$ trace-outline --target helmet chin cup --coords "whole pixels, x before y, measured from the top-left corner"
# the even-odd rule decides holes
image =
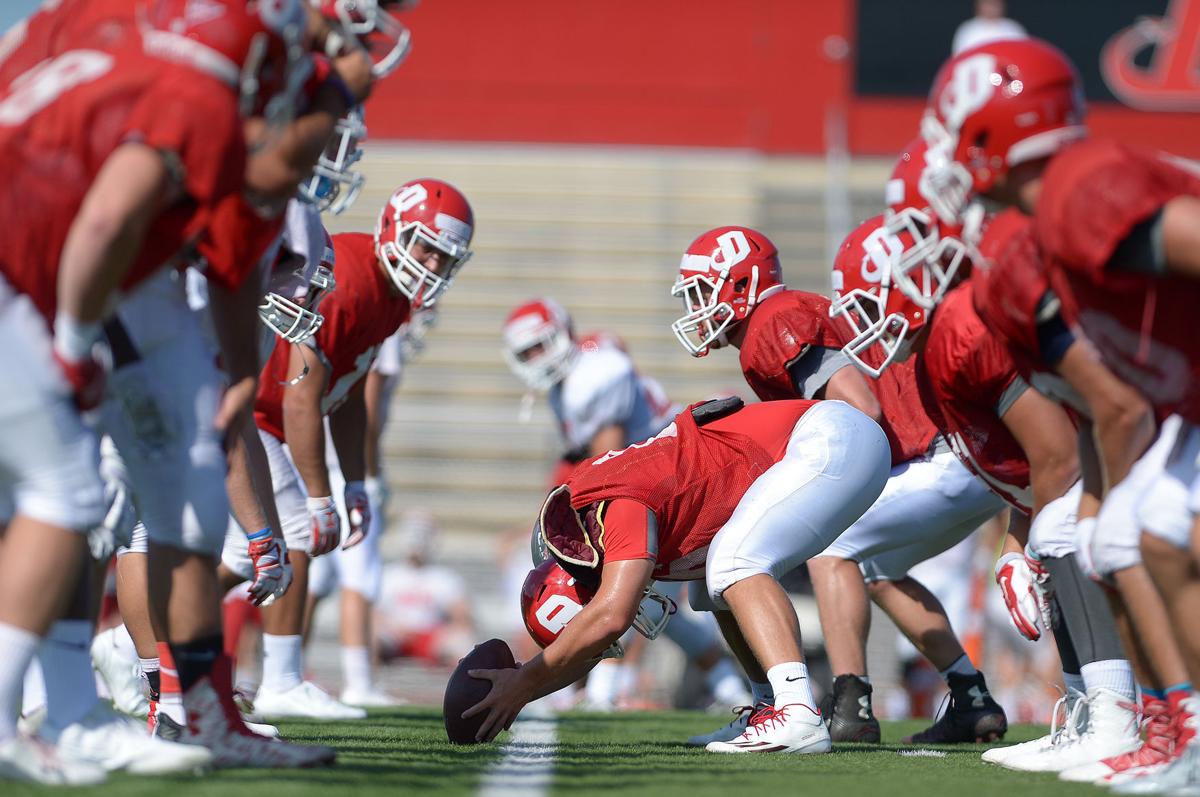
[[[728,303],[716,301],[721,282],[715,283],[704,275],[697,274],[676,282],[672,289],[672,295],[680,298],[686,313],[671,324],[672,331],[682,346],[694,357],[704,357],[711,348],[719,348],[727,343],[725,334],[734,317],[734,310]]]
[[[844,346],[843,351],[847,356],[859,369],[873,378],[879,377],[896,358],[905,359],[911,347],[908,334],[910,326],[909,320],[899,313],[893,313],[868,327]],[[878,366],[873,366],[864,359],[863,355],[876,347],[881,353]]]
[[[652,586],[646,588],[633,623],[634,629],[649,640],[656,639],[666,627],[670,619],[676,612],[678,608],[674,601],[656,590]]]
[[[966,167],[952,159],[958,141],[935,116],[928,114],[921,120],[921,133],[927,145],[926,164],[919,181],[919,192],[942,222],[949,225],[958,225],[974,188],[974,180]]]

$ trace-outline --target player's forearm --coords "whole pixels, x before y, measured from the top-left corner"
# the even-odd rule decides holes
[[[305,400],[298,398],[288,401],[285,396],[284,411],[284,427],[285,439],[297,470],[304,482],[307,493],[310,497],[325,497],[331,495],[325,456],[324,423],[319,400]]]
[[[380,451],[384,416],[383,405],[386,384],[388,377],[373,370],[368,372],[365,382],[364,393],[364,400],[366,419],[366,431],[363,450],[365,476],[377,478],[381,476],[381,460]]]
[[[228,454],[228,472],[226,481],[232,514],[242,529],[249,533],[269,527],[275,536],[282,538],[281,526],[274,500],[273,486],[265,452],[253,422],[249,421],[243,427],[240,434],[231,439],[232,446]]]
[[[124,144],[111,154],[92,185],[68,231],[62,251],[57,288],[58,312],[83,323],[93,323],[101,320],[108,301],[136,258],[148,229],[169,188],[169,175],[158,153],[140,144]]]
[[[530,700],[539,699],[565,688],[578,681],[593,669],[599,660],[597,659],[580,662],[573,667],[564,669],[554,676],[539,675],[540,668],[534,664],[541,658],[540,654],[521,668],[532,667],[530,677],[535,683]]]
[[[364,479],[365,471],[364,448],[365,448],[367,419],[362,381],[351,392],[339,408],[329,416],[330,429],[343,477],[346,482],[360,481]]]

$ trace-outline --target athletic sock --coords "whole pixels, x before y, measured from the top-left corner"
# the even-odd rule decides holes
[[[946,668],[939,671],[943,680],[947,680],[951,673],[966,676],[973,676],[978,672],[967,655],[964,653],[950,665]]]
[[[1156,689],[1140,684],[1139,683],[1138,688],[1144,697],[1147,697],[1162,701],[1166,699],[1167,690],[1163,689]]]
[[[46,689],[43,671],[36,655],[27,668],[23,684],[23,692],[20,704],[21,708],[20,714],[27,717],[46,705]]]
[[[37,656],[45,679],[46,691],[47,725],[60,730],[80,720],[99,701],[90,651],[94,625],[88,620],[73,619],[56,621],[39,646]]]
[[[15,735],[18,712],[18,705],[22,695],[26,670],[29,664],[33,660],[39,644],[38,635],[24,629],[4,623],[0,623],[0,650],[3,654],[0,658],[0,743]]]
[[[1083,676],[1079,673],[1069,673],[1064,671],[1062,674],[1064,685],[1067,689],[1068,693],[1072,690],[1080,692],[1084,692],[1086,688]]]
[[[1092,662],[1081,666],[1081,676],[1087,688],[1101,687],[1112,691],[1132,702],[1136,697],[1133,674],[1130,663],[1124,659],[1111,659]]]
[[[174,643],[169,646],[175,664],[181,692],[186,693],[192,685],[209,674],[217,658],[221,655],[223,641],[221,635],[215,635],[184,643]]]
[[[762,683],[750,681],[752,700],[755,706],[761,703],[765,703],[769,705],[774,705],[774,694],[773,689],[770,683]]]
[[[140,670],[144,677],[149,687],[151,694],[148,699],[159,701],[161,693],[161,683],[160,662],[158,657],[150,658],[145,658],[139,657],[138,660]]]
[[[732,705],[737,702],[744,700],[746,692],[745,682],[729,659],[721,658],[705,675],[707,685],[711,694],[718,703]]]
[[[341,651],[342,670],[344,689],[362,692],[370,692],[373,686],[370,651],[366,646],[342,646]]]
[[[800,703],[815,709],[817,704],[813,695],[806,665],[801,662],[786,662],[774,666],[767,671],[767,675],[775,695],[774,705],[777,709],[787,704]]]
[[[263,633],[263,668],[262,687],[269,691],[282,692],[302,684],[302,635],[276,635]]]
[[[158,642],[159,659],[159,696],[158,711],[160,715],[164,715],[180,725],[186,725],[186,712],[183,705],[182,692],[175,663],[169,645],[163,642]]]

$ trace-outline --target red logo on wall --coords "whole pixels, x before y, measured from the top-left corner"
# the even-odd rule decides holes
[[[1144,17],[1116,34],[1106,43],[1101,52],[1100,65],[1107,86],[1114,95],[1127,105],[1144,110],[1169,111],[1200,111],[1200,3],[1195,0],[1172,0],[1162,18]],[[1148,51],[1150,60],[1144,67],[1135,63],[1134,59]]]

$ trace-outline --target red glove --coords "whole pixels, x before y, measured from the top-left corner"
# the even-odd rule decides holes
[[[105,374],[103,367],[90,356],[76,361],[67,361],[56,350],[53,355],[56,362],[71,387],[76,407],[82,412],[94,409],[102,402],[104,394]]]
[[[363,481],[346,482],[344,494],[350,532],[343,546],[343,550],[350,548],[362,542],[368,534],[371,518],[371,511],[369,498]]]
[[[1036,577],[1023,554],[1014,552],[1003,555],[996,565],[995,574],[1012,621],[1019,632],[1029,640],[1035,641],[1041,637],[1041,610],[1035,581]]]

